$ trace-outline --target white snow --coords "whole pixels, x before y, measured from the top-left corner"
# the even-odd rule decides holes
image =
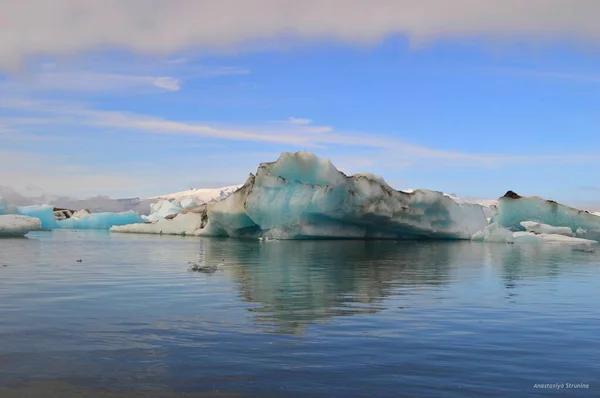
[[[0,215],[0,236],[23,236],[32,231],[36,231],[41,229],[41,220],[37,218],[12,214]]]
[[[150,199],[159,201],[150,205],[150,214],[147,216],[143,215],[142,218],[146,221],[153,222],[164,219],[165,217],[179,213],[186,209],[194,207],[208,202],[221,200],[237,190],[242,185],[236,185],[212,189],[194,189],[157,196],[150,198]]]
[[[233,185],[231,186],[226,186],[218,188],[204,189],[192,189],[184,191],[167,194],[152,197],[149,199],[166,200],[179,200],[184,207],[189,207],[189,201],[187,206],[182,200],[193,201],[197,204],[200,204],[215,200],[221,199],[238,190],[242,185]]]

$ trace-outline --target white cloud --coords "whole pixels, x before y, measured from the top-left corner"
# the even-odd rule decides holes
[[[494,73],[495,72],[527,77],[546,79],[569,80],[574,82],[595,83],[600,83],[600,74],[596,73],[589,73],[578,71],[552,71],[521,68],[505,67],[492,67],[483,69]]]
[[[527,0],[486,1],[482,0],[302,0],[222,0],[216,1],[154,0],[149,7],[147,0],[114,0],[92,1],[68,0],[0,0],[3,32],[10,32],[0,40],[0,69],[15,68],[28,56],[38,56],[70,54],[91,50],[114,48],[146,54],[171,54],[188,50],[228,50],[250,48],[248,44],[286,37],[308,40],[334,40],[362,44],[375,42],[390,34],[404,34],[416,42],[444,37],[485,37],[495,39],[553,40],[566,38],[592,42],[600,42],[600,3],[596,0]]]
[[[332,132],[333,130],[333,128],[329,126],[309,126],[311,127],[307,127],[306,130],[307,132],[316,133],[325,133]]]
[[[156,77],[151,79],[152,85],[157,87],[162,88],[168,91],[178,91],[181,87],[180,83],[181,83],[179,79],[174,78],[170,77]]]
[[[341,132],[329,127],[322,127],[302,125],[290,125],[286,128],[279,127],[275,129],[267,123],[257,127],[234,126],[222,127],[206,124],[164,119],[151,116],[131,113],[90,109],[77,104],[48,101],[10,100],[0,98],[0,108],[26,113],[31,117],[5,118],[0,117],[0,124],[15,130],[31,125],[55,125],[70,126],[81,131],[87,128],[100,127],[158,134],[184,135],[225,140],[265,142],[300,148],[320,148],[341,146],[357,147],[385,152],[385,156],[403,164],[416,162],[418,160],[435,161],[459,165],[482,166],[494,166],[519,163],[550,162],[600,162],[600,155],[590,154],[512,155],[458,152],[443,150],[407,143],[400,140],[368,132],[358,133]],[[320,132],[328,134],[314,134]]]
[[[250,70],[246,68],[240,67],[233,67],[224,66],[220,67],[196,67],[196,75],[199,77],[213,77],[222,76],[245,75],[250,74]]]
[[[157,89],[161,91],[177,91],[181,89],[181,81],[177,78],[165,76],[141,76],[122,74],[96,73],[91,72],[69,71],[62,72],[44,72],[27,74],[14,79],[9,80],[1,84],[4,92],[15,91],[47,91],[92,92],[119,92],[137,90]]]
[[[173,59],[167,61],[168,64],[183,64],[187,62],[187,59],[182,57],[177,58]]]
[[[81,93],[86,94],[103,93],[136,95],[134,94],[174,92],[181,90],[184,82],[199,79],[245,75],[251,73],[247,68],[231,66],[219,66],[189,65],[184,63],[164,64],[148,62],[143,63],[135,59],[123,61],[111,61],[104,58],[100,59],[96,62],[82,58],[77,58],[65,63],[53,63],[43,62],[32,66],[22,73],[7,76],[0,80],[0,93],[4,96],[11,96],[16,97],[44,91],[60,94]]]
[[[26,191],[29,185],[34,185],[46,192],[53,193],[83,195],[91,195],[104,192],[115,194],[132,192],[130,187],[143,185],[148,186],[152,183],[150,176],[142,177],[138,175],[97,172],[85,166],[70,164],[68,158],[50,154],[40,154],[21,151],[0,151],[0,179],[2,185],[9,186],[19,191]]]
[[[311,119],[301,118],[290,117],[287,119],[288,123],[298,125],[307,125],[313,122],[312,121]]]

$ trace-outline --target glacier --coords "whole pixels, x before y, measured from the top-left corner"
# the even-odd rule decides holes
[[[177,200],[184,207],[189,207],[193,204],[185,201],[194,201],[197,205],[224,198],[239,189],[242,185],[233,185],[231,186],[226,186],[218,188],[200,188],[194,189],[151,197],[150,199],[157,200],[170,200],[168,201]]]
[[[0,215],[0,237],[8,237],[23,236],[32,231],[36,231],[41,229],[41,222],[38,218],[12,214],[6,214],[4,215]]]
[[[89,213],[85,212],[79,213],[80,217],[75,216],[64,220],[56,220],[54,214],[54,207],[50,205],[34,205],[32,206],[23,206],[17,207],[17,213],[20,215],[38,218],[41,222],[41,228],[45,230],[62,229],[108,229],[113,226],[138,223],[144,221],[140,215],[134,211],[130,211],[119,213],[112,213],[108,212],[100,213]]]
[[[481,206],[469,203],[459,203],[441,192],[422,189],[406,192],[394,190],[382,178],[366,173],[348,176],[336,169],[330,161],[305,151],[284,153],[274,162],[260,164],[256,174],[250,174],[245,184],[225,198],[199,206],[179,220],[180,214],[149,224],[139,224],[110,228],[114,232],[169,233],[174,234],[247,238],[294,239],[339,238],[372,239],[411,239],[426,238],[449,239],[468,239],[487,225],[487,219]]]

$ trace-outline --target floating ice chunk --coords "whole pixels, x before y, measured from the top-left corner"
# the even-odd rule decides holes
[[[530,221],[544,224],[556,227],[568,227],[571,231],[575,231],[580,228],[587,229],[600,230],[600,218],[590,213],[563,205],[553,201],[548,201],[538,197],[522,197],[509,190],[505,196],[499,199],[496,213],[493,217],[493,221],[497,222],[503,227],[516,230],[522,230],[526,229],[520,223],[524,221]]]
[[[556,234],[547,234],[543,233],[539,235],[541,239],[545,242],[556,243],[572,244],[579,245],[598,245],[599,242],[592,240],[579,238]]]
[[[56,227],[56,220],[54,214],[54,207],[49,205],[34,205],[30,206],[21,206],[17,208],[18,214],[37,218],[41,220],[41,229],[52,229]]]
[[[533,221],[523,221],[519,224],[527,230],[525,231],[541,234],[541,233],[562,235],[569,236],[574,236],[573,232],[570,227],[557,227]],[[581,231],[581,228],[577,229]]]
[[[189,212],[187,213],[180,213],[173,216],[175,217],[164,218],[152,223],[139,223],[120,226],[115,226],[109,229],[111,232],[130,233],[153,234],[182,235],[197,235],[202,227],[203,225],[203,215],[198,213]]]
[[[339,171],[327,160],[321,159],[310,153],[302,151],[294,153],[283,153],[276,162],[260,164],[256,174],[250,176],[242,188],[219,202],[209,203],[207,212],[208,224],[202,231],[203,235],[239,237],[257,237],[262,236],[279,239],[324,238],[412,238],[423,237],[449,239],[470,239],[472,234],[484,228],[487,223],[481,206],[470,204],[460,204],[440,192],[425,190],[416,190],[410,193],[393,190],[383,179],[367,174],[360,174],[349,177]]]
[[[32,231],[36,231],[41,229],[41,221],[37,218],[13,214],[6,215],[0,215],[0,236],[4,237],[9,236],[23,236]]]
[[[480,231],[474,234],[472,238],[473,241],[486,242],[509,243],[529,244],[546,243],[554,243],[584,246],[597,245],[598,241],[585,239],[553,233],[538,233],[530,231],[519,231],[513,232],[498,225],[498,223],[492,223]],[[543,230],[556,231],[555,227],[546,225],[543,227],[539,227],[536,229]],[[532,225],[524,221],[525,226],[533,226]],[[560,229],[557,231],[565,232]]]
[[[131,211],[119,213],[92,213],[85,217],[73,217],[62,220],[56,220],[54,214],[54,207],[49,205],[37,205],[35,206],[28,206],[18,207],[17,211],[20,215],[24,215],[37,218],[41,220],[41,228],[49,230],[56,229],[108,229],[112,226],[130,224],[144,221],[138,213]],[[83,215],[81,212],[79,216]]]
[[[497,223],[493,223],[486,226],[483,230],[476,232],[478,233],[473,234],[472,239],[474,241],[496,242],[503,243],[509,243],[514,241],[513,234],[510,230],[500,227]]]

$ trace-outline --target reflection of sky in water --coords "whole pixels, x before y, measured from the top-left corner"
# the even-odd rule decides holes
[[[554,246],[528,246],[458,242],[400,242],[328,241],[269,242],[134,235],[111,235],[105,231],[35,233],[31,239],[0,239],[0,284],[0,381],[61,380],[96,387],[104,386],[183,390],[218,388],[248,391],[262,395],[294,384],[297,393],[325,395],[325,385],[340,396],[360,392],[392,393],[401,384],[406,392],[419,392],[418,385],[428,384],[433,396],[453,384],[464,383],[458,393],[513,392],[533,382],[560,380],[591,381],[598,369],[593,366],[600,351],[600,339],[597,332],[600,256]],[[217,264],[225,260],[225,266],[211,274],[187,271],[191,263]]]

